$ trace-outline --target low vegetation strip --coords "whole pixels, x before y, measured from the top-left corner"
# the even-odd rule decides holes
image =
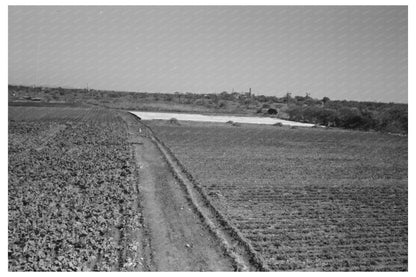
[[[150,121],[150,126],[159,138],[165,143],[186,169],[205,190],[210,200],[242,234],[264,258],[271,270],[376,271],[406,271],[408,267],[407,150],[407,138],[373,133],[318,129],[291,129],[262,126],[247,126],[235,128],[226,124],[207,125],[193,124],[174,126],[165,122]]]
[[[308,124],[369,131],[370,130],[407,135],[408,129],[408,105],[396,103],[366,102],[339,100],[332,100],[327,97],[320,99],[313,98],[308,92],[305,96],[296,96],[289,93],[280,97],[260,95],[252,93],[226,92],[205,94],[193,93],[161,93],[139,92],[106,91],[94,90],[16,86],[9,85],[9,101],[14,102],[28,101],[42,105],[50,103],[63,102],[73,105],[81,105],[88,104],[134,111],[165,112],[217,114],[244,115],[278,118]]]
[[[8,170],[9,174],[8,195],[8,263],[9,271],[89,271],[136,270],[141,269],[140,260],[136,259],[137,247],[134,234],[141,228],[141,219],[137,201],[136,172],[123,121],[114,112],[98,109],[89,109],[13,107],[9,110],[9,153]]]

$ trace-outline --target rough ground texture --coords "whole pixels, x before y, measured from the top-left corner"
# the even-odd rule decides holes
[[[120,117],[113,113],[99,109],[33,108],[13,107],[9,109],[8,206],[8,265],[10,271],[118,271],[141,270],[143,267],[138,256],[138,236],[142,227],[136,184],[136,170],[131,150],[128,143],[126,130]]]
[[[144,256],[148,270],[155,271],[229,271],[234,269],[231,259],[225,254],[218,241],[211,233],[195,212],[185,193],[180,186],[159,151],[151,140],[150,135],[144,127],[132,117],[126,119],[129,123],[128,130],[134,149],[136,163],[139,170],[139,188],[143,209],[144,223],[146,227],[146,236],[144,242]]]
[[[158,122],[152,124],[158,138],[132,115],[111,110],[61,107],[9,107],[8,255],[10,271],[197,271],[274,270],[347,270],[400,271],[407,270],[407,138],[371,133],[330,130],[308,130],[258,126],[241,126]]]
[[[240,262],[233,253],[238,246],[232,248],[214,233],[220,228],[204,217],[178,179],[147,131],[133,116],[111,110],[59,107],[9,107],[9,182],[8,186],[9,208],[8,241],[9,271],[220,271],[251,270],[246,261]]]
[[[176,126],[162,121],[147,122],[160,140],[164,142],[199,184],[205,188],[210,199],[241,232],[264,258],[272,270],[321,271],[406,271],[408,267],[408,221],[407,138],[378,133],[312,129],[291,129],[282,127],[245,125],[237,127],[224,124],[208,124],[180,122]]]

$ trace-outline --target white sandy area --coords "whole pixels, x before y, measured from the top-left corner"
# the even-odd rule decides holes
[[[209,122],[222,122],[224,123],[230,121],[241,123],[259,124],[263,124],[272,125],[279,122],[285,125],[292,126],[307,127],[311,127],[315,125],[313,124],[303,123],[273,118],[265,117],[253,117],[237,116],[209,115],[195,114],[177,113],[159,112],[131,111],[129,112],[139,117],[143,120],[168,120],[172,118],[175,118],[180,121],[186,121]]]

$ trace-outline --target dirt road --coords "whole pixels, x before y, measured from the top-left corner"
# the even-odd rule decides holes
[[[140,197],[141,212],[143,216],[143,230],[141,236],[141,251],[143,270],[154,271],[245,271],[268,270],[263,260],[256,254],[252,248],[209,202],[203,192],[198,190],[190,180],[167,148],[155,138],[151,131],[134,116],[124,114],[128,129],[130,143],[132,145],[139,177],[138,189]]]
[[[139,191],[145,229],[142,236],[142,245],[144,270],[155,271],[231,271],[235,270],[231,258],[227,256],[215,237],[209,231],[199,217],[194,211],[177,181],[174,177],[156,146],[146,134],[146,130],[129,118],[129,133],[134,149],[134,153],[139,172]]]

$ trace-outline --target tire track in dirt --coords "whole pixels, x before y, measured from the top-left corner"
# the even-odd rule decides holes
[[[149,233],[147,252],[147,261],[151,270],[190,270],[197,271],[214,270],[255,271],[269,271],[267,265],[247,241],[241,235],[210,202],[201,187],[197,185],[183,167],[166,146],[153,135],[152,131],[135,117],[126,114],[130,134],[136,138],[140,137],[140,143],[135,145],[136,161],[141,173],[140,186],[143,197],[144,216]]]

